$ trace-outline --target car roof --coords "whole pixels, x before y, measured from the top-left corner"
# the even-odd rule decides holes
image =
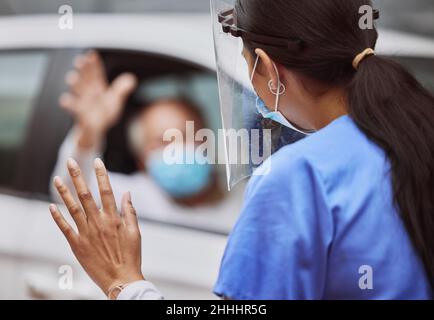
[[[139,14],[135,15],[109,14],[86,14],[74,15],[74,30],[62,30],[58,27],[59,15],[36,15],[10,16],[0,18],[0,47],[4,49],[33,48],[91,47],[136,50],[162,54],[190,61],[211,69],[215,69],[215,64],[212,35],[212,23],[210,14]],[[419,57],[434,58],[434,39],[388,30],[379,30],[380,35],[377,50],[380,54]]]

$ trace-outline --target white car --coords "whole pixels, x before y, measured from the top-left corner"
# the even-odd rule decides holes
[[[63,236],[52,221],[48,211],[50,175],[56,160],[57,151],[71,125],[71,119],[58,107],[57,98],[65,90],[64,75],[71,68],[73,56],[88,48],[96,48],[102,55],[109,79],[126,70],[134,71],[140,78],[143,94],[150,97],[168,93],[189,95],[205,107],[213,128],[218,128],[220,123],[210,14],[75,15],[73,30],[61,30],[58,26],[59,17],[54,15],[0,17],[0,280],[0,299],[46,298],[51,299],[84,299],[105,298],[83,272],[73,256]],[[212,290],[229,231],[238,214],[234,211],[232,217],[220,224],[212,221],[206,224],[144,219],[140,221],[143,243],[143,273],[158,286],[168,299],[213,299]],[[382,30],[378,48],[380,54],[396,57],[411,68],[430,88],[434,88],[434,40],[406,34]],[[129,159],[117,157],[125,149],[122,123],[109,134],[105,161],[112,170],[127,172],[133,168]],[[65,278],[70,275],[68,266],[72,267],[73,287],[65,286]],[[242,185],[239,191],[241,197]]]

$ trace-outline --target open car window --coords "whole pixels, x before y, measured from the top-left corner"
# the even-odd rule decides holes
[[[47,163],[46,156],[39,153],[42,143],[49,144],[48,136],[56,136],[60,143],[63,138],[59,132],[68,132],[70,121],[56,121],[56,126],[52,128],[44,119],[47,112],[51,114],[62,113],[62,117],[69,117],[65,112],[61,111],[56,103],[58,97],[64,88],[60,87],[54,90],[54,81],[58,85],[62,82],[66,72],[70,67],[66,66],[62,69],[54,68],[50,71],[60,74],[51,75],[52,83],[44,83],[48,61],[48,54],[43,51],[19,51],[0,53],[0,67],[4,71],[0,76],[0,187],[8,187],[17,171],[16,164],[17,155],[22,146],[26,135],[39,138],[29,143],[36,148],[30,149],[33,163]],[[133,72],[138,76],[140,85],[133,95],[140,100],[150,101],[162,98],[183,96],[193,100],[201,109],[211,129],[218,130],[221,126],[216,76],[214,72],[190,62],[161,55],[137,51],[101,49],[100,52],[105,64],[107,75],[110,81],[122,72]],[[240,186],[233,197],[234,207],[220,206],[220,214],[202,214],[196,210],[194,214],[176,218],[163,217],[155,222],[182,226],[210,232],[227,233],[239,212],[238,204],[242,199],[242,187]],[[104,159],[110,171],[127,174],[138,171],[127,146],[125,120],[124,119],[108,133]],[[429,58],[394,57],[412,71],[421,82],[434,92],[434,60]],[[42,99],[40,103],[45,108],[35,109],[34,102],[42,92],[42,85],[50,89],[50,100]],[[32,129],[35,132],[28,132],[29,120],[34,117],[33,110],[39,110],[39,124]],[[216,171],[224,189],[225,176],[223,167],[217,167]],[[44,189],[50,182],[50,174],[48,170],[43,179]],[[127,112],[138,105],[130,104],[126,106]],[[57,148],[56,144],[52,156],[54,161],[56,156]],[[72,62],[73,53],[67,60]],[[65,64],[65,60],[60,60],[61,65]],[[141,219],[149,219],[144,214]],[[38,189],[34,192],[45,192]],[[64,56],[65,52],[58,55]],[[34,179],[42,179],[38,176]]]
[[[166,56],[141,52],[99,49],[104,62],[108,78],[112,80],[118,75],[126,71],[134,73],[139,78],[139,85],[125,107],[124,116],[116,126],[109,131],[106,141],[106,149],[104,153],[104,160],[109,170],[117,173],[130,174],[138,173],[137,162],[134,158],[128,145],[128,124],[131,116],[150,102],[161,99],[174,98],[185,98],[194,103],[200,110],[205,119],[206,127],[218,134],[221,124],[217,78],[215,72],[188,61],[179,60]],[[196,207],[179,207],[177,214],[167,214],[163,204],[161,215],[156,211],[150,215],[137,209],[140,218],[160,223],[175,225],[218,234],[228,234],[239,212],[242,199],[242,186],[235,195],[226,192],[225,169],[223,165],[212,165],[224,197],[220,203],[206,204]],[[147,199],[144,193],[143,198]],[[156,199],[148,199],[152,201]]]

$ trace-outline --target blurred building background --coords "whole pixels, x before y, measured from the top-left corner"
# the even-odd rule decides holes
[[[195,12],[200,13],[209,12],[209,0],[184,0],[180,1],[172,0],[125,0],[121,1],[113,0],[74,0],[70,1],[56,0],[2,0],[0,3],[0,14],[4,15],[19,14],[43,14],[51,13],[59,6],[63,4],[71,4],[77,13],[123,13],[166,12],[181,12],[190,13]],[[417,33],[434,37],[434,1],[430,0],[374,0],[374,4],[381,9],[382,18],[380,24],[382,26],[408,32]]]
[[[77,13],[117,13],[170,12],[209,12],[209,0],[184,0],[180,1],[172,0],[125,0],[121,1],[113,0],[74,0],[70,1],[52,0],[5,0],[0,5],[0,9],[3,14],[35,14],[48,13],[52,12],[53,7],[59,6],[63,4],[68,4],[73,6]]]

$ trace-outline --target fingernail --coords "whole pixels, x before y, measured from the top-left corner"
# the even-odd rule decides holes
[[[50,204],[49,207],[49,209],[52,214],[56,213],[56,206],[54,204]]]
[[[97,158],[94,160],[94,164],[95,168],[101,169],[105,169],[105,166],[103,162],[100,158]]]
[[[56,187],[60,187],[63,183],[60,177],[58,176],[56,176],[53,180],[53,182]]]
[[[127,192],[127,199],[130,203],[132,201],[131,194],[131,192]]]
[[[67,166],[70,168],[74,169],[78,168],[78,164],[77,163],[73,158],[69,158],[67,161]]]

